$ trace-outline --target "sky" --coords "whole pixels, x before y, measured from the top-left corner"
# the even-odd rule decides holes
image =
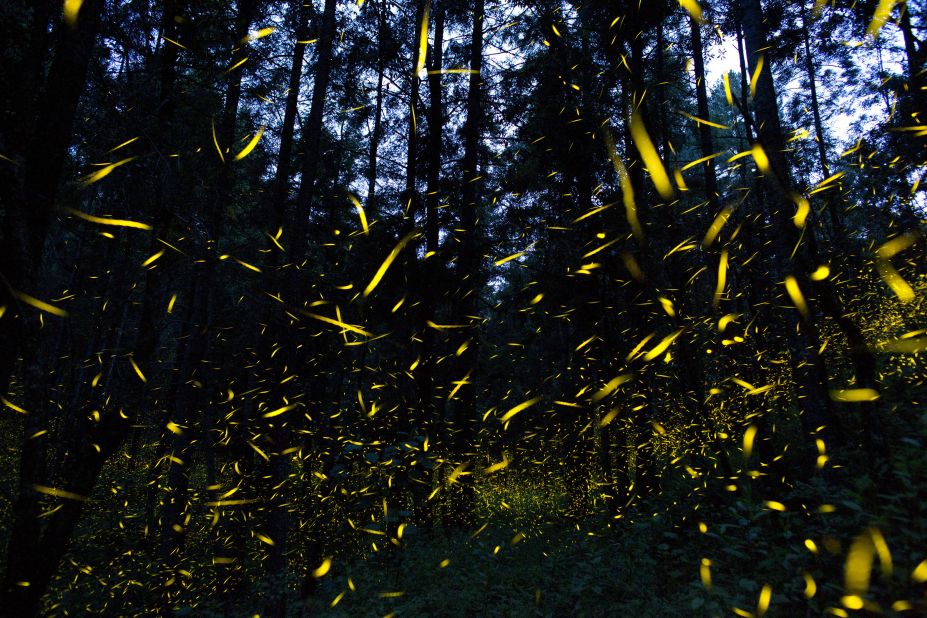
[[[829,83],[819,77],[816,82],[822,104],[837,110],[827,123],[831,138],[836,142],[833,146],[840,151],[854,144],[858,138],[856,132],[852,130],[852,125],[860,119],[873,126],[884,118],[886,111],[883,106],[869,106],[861,105],[857,97],[841,88],[842,80],[839,76]],[[709,90],[719,81],[726,72],[740,72],[736,37],[727,33],[721,33],[724,35],[720,44],[713,45],[706,56],[706,72],[708,76]],[[886,71],[903,75],[905,68],[901,61],[901,55],[890,50],[900,50],[903,46],[900,31],[891,26],[882,29],[880,35],[884,50],[882,54],[882,65]],[[855,49],[861,63],[878,63],[877,53],[869,40]],[[812,127],[788,127],[788,130],[804,128],[813,133]],[[786,87],[798,86],[794,83],[788,83]],[[832,66],[831,70],[839,70]]]

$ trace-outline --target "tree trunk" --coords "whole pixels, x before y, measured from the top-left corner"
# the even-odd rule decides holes
[[[805,68],[808,81],[815,132],[815,138],[823,179],[831,175],[826,149],[826,143],[821,116],[819,100],[817,92],[816,73],[810,42],[810,37],[807,25],[807,11],[803,2],[801,7],[802,33],[805,56]],[[834,198],[825,196],[827,209],[830,215],[834,237],[842,239],[844,235],[843,225]]]
[[[797,228],[793,225],[790,214],[794,207],[788,200],[791,184],[790,173],[784,153],[786,145],[780,122],[777,96],[769,62],[765,62],[757,80],[754,104],[758,141],[768,157],[770,168],[764,172],[762,181],[774,233],[773,250],[778,272],[776,277],[784,277],[792,271],[801,289],[811,291],[806,274],[812,270],[803,247],[796,251],[794,261],[790,257],[800,238]],[[822,426],[826,428],[817,434],[829,443],[837,438],[834,428],[838,425],[829,398],[823,362],[818,350],[816,329],[810,319],[800,321],[796,311],[788,311],[783,331],[788,344],[797,400],[805,430],[810,434]],[[768,49],[761,0],[739,0],[742,16],[742,24],[750,72],[755,74],[763,50]]]
[[[470,53],[470,70],[467,103],[467,116],[464,127],[464,156],[462,166],[462,206],[460,227],[462,235],[459,264],[460,297],[458,303],[460,318],[470,322],[478,310],[478,279],[480,275],[480,251],[478,241],[478,229],[480,210],[479,148],[483,122],[481,83],[484,7],[484,0],[474,0]],[[457,431],[453,450],[454,456],[472,472],[474,463],[472,459],[477,420],[475,376],[479,357],[479,341],[475,333],[470,344],[461,356],[461,364],[470,380],[462,389],[454,420]],[[461,477],[454,494],[448,523],[454,526],[465,526],[470,523],[474,499],[473,474]]]
[[[304,149],[301,181],[296,202],[294,230],[290,260],[298,265],[307,255],[308,219],[312,208],[318,175],[325,106],[332,69],[333,50],[336,26],[336,0],[326,0],[318,33],[318,54],[309,116],[304,126],[302,142]],[[287,537],[289,529],[289,513],[282,499],[273,504],[268,523],[275,536],[268,567],[273,579],[285,577],[287,566]],[[289,456],[281,453],[290,433],[281,424],[276,423],[270,433],[275,449],[270,466],[271,481],[278,485],[284,483],[289,474]],[[280,355],[287,366],[302,367],[315,349],[310,345],[299,346],[288,345]],[[287,299],[296,302],[302,292],[298,269],[293,268],[284,285],[284,293]],[[268,610],[273,615],[283,615],[286,611],[285,590],[269,599]],[[274,390],[273,402],[282,401],[283,391],[279,388]],[[304,549],[304,554],[314,552],[310,542]],[[314,581],[307,572],[305,581]]]
[[[423,23],[427,15],[426,10],[427,0],[416,0],[415,25],[415,36],[412,46],[412,66],[410,74],[409,102],[410,112],[407,141],[405,185],[402,202],[405,213],[404,234],[415,228],[415,221],[419,206],[419,198],[416,186],[416,171],[418,159],[418,115],[417,108],[420,86],[420,78],[417,72],[418,67],[423,61],[421,55],[424,51],[419,44],[420,28],[428,28],[427,24]]]
[[[925,85],[924,72],[924,57],[923,48],[918,50],[910,19],[910,7],[908,2],[901,3],[899,24],[902,31],[908,68],[908,87],[912,94],[916,110],[922,116],[927,114],[927,92],[923,89]]]
[[[318,59],[316,64],[310,113],[303,130],[302,140],[304,151],[301,180],[296,203],[296,212],[293,233],[291,262],[298,264],[304,259],[307,250],[308,228],[308,219],[315,193],[320,157],[321,138],[323,130],[324,109],[332,68],[333,45],[336,26],[336,0],[325,0],[318,38]]]
[[[294,45],[288,85],[280,144],[274,181],[274,188],[272,208],[273,222],[270,232],[274,234],[283,223],[289,191],[289,183],[294,136],[294,130],[306,44],[302,42],[308,39],[307,25],[309,12],[303,0],[292,0],[290,9],[296,21],[296,41]]]
[[[185,326],[184,337],[189,339],[180,363],[180,374],[186,378],[176,395],[172,421],[181,428],[172,438],[171,457],[167,473],[167,500],[162,519],[161,544],[161,559],[164,566],[162,596],[167,611],[172,606],[175,587],[181,587],[184,543],[187,520],[190,460],[193,455],[192,442],[196,412],[204,396],[206,378],[198,379],[198,373],[210,353],[212,313],[210,309],[215,291],[214,273],[217,259],[215,254],[222,235],[222,215],[234,182],[234,169],[231,161],[223,159],[215,172],[216,200],[206,204],[206,211],[198,213],[199,232],[202,236],[199,259],[194,263],[193,284],[190,296],[192,305],[191,319]],[[217,134],[220,146],[230,146],[234,140],[244,70],[240,67],[227,75],[225,101]],[[239,2],[233,30],[233,46],[243,57],[247,52],[247,45],[241,43],[247,35],[257,13],[257,0],[243,0]]]
[[[667,86],[665,68],[665,37],[662,19],[657,26],[657,38],[655,51],[656,59],[657,103],[658,110],[657,114],[660,122],[661,155],[664,161],[668,160],[672,152],[670,147],[671,143],[671,130],[667,115],[668,102],[666,95]],[[590,57],[585,47],[583,57]]]
[[[169,459],[165,483],[165,497],[161,520],[160,543],[160,558],[162,566],[162,599],[164,612],[170,613],[177,590],[184,581],[179,571],[184,568],[184,546],[188,508],[189,474],[193,453],[192,449],[195,415],[202,385],[198,388],[199,368],[206,355],[208,344],[209,279],[212,275],[211,261],[207,257],[196,264],[189,295],[193,303],[189,322],[184,326],[184,336],[188,341],[178,366],[178,372],[185,378],[172,400],[170,421],[178,426],[171,439],[168,455]]]
[[[801,11],[803,44],[805,53],[805,67],[808,80],[811,98],[817,148],[822,172],[824,179],[831,175],[826,152],[826,145],[820,111],[819,100],[817,94],[816,73],[810,43],[810,38],[807,26],[806,10],[803,4]]]
[[[428,320],[436,321],[437,295],[440,284],[440,271],[443,267],[443,259],[439,254],[439,226],[438,215],[441,198],[441,166],[444,126],[444,114],[442,82],[445,12],[439,4],[434,15],[434,40],[428,65],[430,102],[428,121],[429,136],[427,170],[427,188],[425,200],[425,229],[426,253],[421,280],[421,304],[419,324],[421,341],[420,350],[420,364],[416,373],[419,395],[419,416],[417,429],[435,444],[435,438],[440,434],[438,425],[442,420],[438,415],[434,392],[434,378],[437,356],[435,348],[436,331],[426,325]],[[416,519],[423,527],[432,524],[432,506],[426,499],[426,495],[413,495],[417,508]],[[431,491],[431,470],[423,468],[421,473],[424,483],[418,486],[418,493]]]
[[[443,55],[443,40],[445,16],[443,9],[439,8],[436,12],[434,39],[429,66],[429,87],[431,103],[429,111],[429,138],[426,205],[426,250],[430,252],[437,251],[439,238],[438,209],[440,202],[440,179],[444,117],[442,85]]]
[[[13,291],[21,291],[38,281],[46,235],[56,204],[59,186],[72,136],[79,100],[85,88],[87,71],[95,48],[95,42],[103,8],[103,0],[88,0],[81,8],[79,20],[75,28],[59,24],[60,37],[49,71],[45,90],[37,106],[38,111],[33,124],[22,118],[21,123],[32,124],[34,132],[21,136],[21,143],[7,144],[7,156],[11,155],[20,162],[21,178],[6,178],[16,185],[3,191],[6,216],[0,241],[0,305],[9,308],[0,321],[0,392],[5,394],[27,330],[22,327],[23,311]]]
[[[739,72],[741,85],[740,92],[741,95],[738,103],[744,122],[747,145],[750,146],[755,142],[754,133],[754,124],[752,116],[749,113],[747,108],[748,102],[748,82],[747,67],[745,63],[744,40],[740,14],[736,18],[737,39],[738,47]]]
[[[696,81],[697,114],[700,119],[711,121],[708,103],[707,88],[704,63],[704,53],[700,25],[696,19],[690,17],[691,41]],[[717,213],[719,208],[719,198],[716,172],[714,159],[709,159],[703,167],[706,196],[711,207],[712,212]],[[706,157],[714,154],[714,148],[711,127],[700,122],[698,128],[699,142],[702,156]]]
[[[282,487],[289,475],[289,456],[281,454],[290,433],[281,423],[274,423],[269,432],[275,447],[269,469],[270,482],[276,497],[268,507],[268,532],[274,543],[269,550],[269,557],[266,568],[270,583],[270,588],[265,604],[265,615],[272,617],[286,616],[287,606],[286,581],[288,572],[287,545],[289,530],[289,513],[282,497]],[[277,219],[277,226],[283,226],[289,183],[289,172],[293,141],[293,125],[296,113],[305,44],[297,42],[294,49],[282,136],[275,182],[274,215]],[[307,11],[301,0],[297,0],[291,4],[298,20],[298,41],[307,39]],[[266,358],[271,350],[269,337],[261,337],[258,348],[261,352],[258,358]]]
[[[29,351],[23,361],[23,382],[27,393],[43,383],[38,356],[39,326],[33,313],[22,306],[13,292],[38,282],[45,241],[70,143],[79,100],[83,90],[103,7],[102,0],[90,0],[83,6],[77,28],[63,26],[35,124],[36,132],[25,144],[12,144],[23,166],[21,184],[10,192],[14,197],[4,204],[7,209],[3,240],[0,244],[0,272],[3,278],[0,288],[0,305],[9,308],[0,323],[0,392],[6,394],[15,364],[22,349]],[[44,413],[36,410],[35,414],[26,417],[20,453],[19,489],[13,508],[13,520],[6,556],[6,569],[0,592],[0,605],[11,615],[32,617],[38,610],[38,603],[50,580],[40,547],[39,499],[32,485],[42,483],[46,463],[45,436],[37,440],[29,439],[34,433],[48,427]],[[36,393],[38,402],[47,394]],[[29,580],[29,586],[17,584]]]
[[[387,35],[386,16],[387,7],[385,0],[378,5],[378,34],[377,65],[378,75],[374,119],[374,125],[371,133],[367,181],[367,202],[368,216],[375,216],[376,210],[376,189],[378,162],[378,154],[382,133],[383,98],[386,57],[385,43],[384,39]]]
[[[78,457],[78,463],[66,470],[62,489],[72,496],[55,498],[61,508],[53,513],[48,519],[40,539],[36,539],[30,550],[34,553],[6,564],[11,587],[5,589],[0,615],[18,618],[38,615],[41,599],[67,550],[83,509],[85,500],[90,497],[104,463],[113,453],[125,431],[124,422],[115,412],[110,412],[102,421],[83,446],[84,451]],[[100,452],[91,447],[95,444],[100,447]],[[29,490],[34,494],[38,494],[30,485]],[[30,582],[26,586],[19,582]]]

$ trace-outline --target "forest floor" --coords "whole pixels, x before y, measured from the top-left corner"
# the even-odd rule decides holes
[[[486,488],[481,497],[481,515],[487,526],[470,533],[437,530],[408,536],[403,549],[336,563],[305,610],[310,616],[750,616],[848,615],[845,576],[849,552],[867,547],[872,564],[872,586],[865,600],[867,611],[889,615],[913,615],[927,609],[924,585],[912,582],[912,573],[923,556],[924,523],[918,514],[926,476],[908,478],[900,471],[905,490],[884,493],[867,479],[843,477],[840,490],[819,480],[798,486],[783,498],[788,505],[750,499],[750,488],[736,494],[715,493],[713,498],[695,489],[684,502],[671,499],[685,479],[669,480],[675,490],[646,504],[650,511],[631,511],[627,521],[616,522],[600,514],[575,523],[549,515],[561,511],[564,497],[516,486]],[[887,539],[888,555],[873,552],[872,539]]]
[[[304,606],[298,598],[299,574],[288,583],[288,615],[295,616],[694,616],[761,616],[850,615],[845,577],[851,553],[868,558],[866,608],[884,615],[927,615],[927,516],[927,464],[914,437],[927,434],[926,414],[908,442],[900,443],[893,454],[893,482],[887,483],[851,467],[836,467],[825,481],[820,475],[774,497],[761,494],[760,480],[746,475],[735,494],[709,474],[696,475],[684,460],[663,472],[663,493],[640,503],[618,521],[608,518],[596,492],[590,494],[589,515],[575,520],[565,516],[567,498],[558,482],[533,483],[520,472],[507,470],[478,483],[477,523],[471,530],[405,528],[400,549],[372,551],[369,543],[383,538],[361,534],[360,542],[335,554],[330,571],[318,580],[317,591]],[[145,615],[158,604],[157,558],[138,539],[140,519],[126,512],[124,495],[100,490],[90,502],[98,517],[84,519],[44,602],[46,616]],[[195,515],[190,550],[205,554],[190,556],[191,579],[177,616],[264,616],[265,598],[274,585],[263,578],[264,544],[253,538],[245,579],[249,582],[223,607],[215,596],[216,585],[211,568],[192,565],[211,563],[210,545],[201,538],[209,528],[205,512]]]
[[[550,499],[528,495],[520,502],[500,493],[489,498],[499,510],[479,533],[440,530],[418,533],[407,529],[403,549],[338,558],[305,608],[292,593],[289,605],[291,616],[655,616],[746,616],[847,615],[841,606],[845,552],[867,523],[878,522],[888,538],[895,560],[893,577],[879,564],[870,596],[888,616],[896,614],[889,608],[896,599],[914,599],[912,607],[927,610],[922,589],[919,596],[908,580],[923,552],[924,524],[906,519],[907,506],[895,499],[877,514],[863,508],[849,492],[842,492],[832,513],[782,513],[737,497],[724,505],[678,506],[677,515],[636,513],[636,521],[617,524],[600,515],[575,524],[523,508],[532,498],[538,507]],[[50,615],[83,615],[93,591],[120,577],[103,564],[93,572],[63,574],[51,595]],[[223,611],[214,600],[200,598],[196,606],[179,610],[178,616],[260,616],[268,583],[258,582]],[[145,615],[145,610],[132,603],[119,609],[118,615]],[[762,590],[770,585],[769,609],[762,608]],[[815,581],[816,597],[807,600],[808,577]],[[810,551],[804,539],[816,540],[817,553]],[[107,605],[119,605],[118,594]],[[702,518],[712,523],[701,529]]]
[[[480,479],[473,528],[466,530],[405,528],[400,548],[383,551],[382,537],[358,532],[352,545],[334,549],[331,570],[319,579],[316,592],[305,605],[298,599],[299,572],[287,583],[289,616],[636,616],[849,616],[846,573],[853,552],[868,559],[866,609],[885,615],[927,615],[927,463],[920,446],[927,435],[927,414],[905,414],[908,435],[892,449],[892,479],[876,478],[864,461],[835,462],[826,479],[820,475],[773,496],[762,486],[762,475],[743,474],[736,494],[711,472],[711,462],[684,458],[662,472],[662,492],[639,503],[617,521],[607,516],[599,493],[591,491],[587,516],[570,519],[563,485],[553,477],[539,479],[516,467]],[[43,603],[48,616],[146,616],[158,605],[159,576],[156,550],[140,540],[143,516],[125,505],[144,504],[142,470],[128,473],[117,466],[109,469],[87,506],[97,515],[82,519],[70,551]],[[247,529],[227,531],[249,538],[245,584],[224,607],[216,596],[208,513],[198,500],[189,531],[190,579],[177,616],[263,616],[267,592],[276,586],[263,577],[266,546]],[[0,471],[11,473],[9,458],[1,459]],[[382,549],[372,552],[371,541]]]

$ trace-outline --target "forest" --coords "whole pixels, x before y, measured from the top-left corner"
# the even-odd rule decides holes
[[[3,0],[0,14],[0,616],[700,616],[927,615],[927,4],[897,0]]]

